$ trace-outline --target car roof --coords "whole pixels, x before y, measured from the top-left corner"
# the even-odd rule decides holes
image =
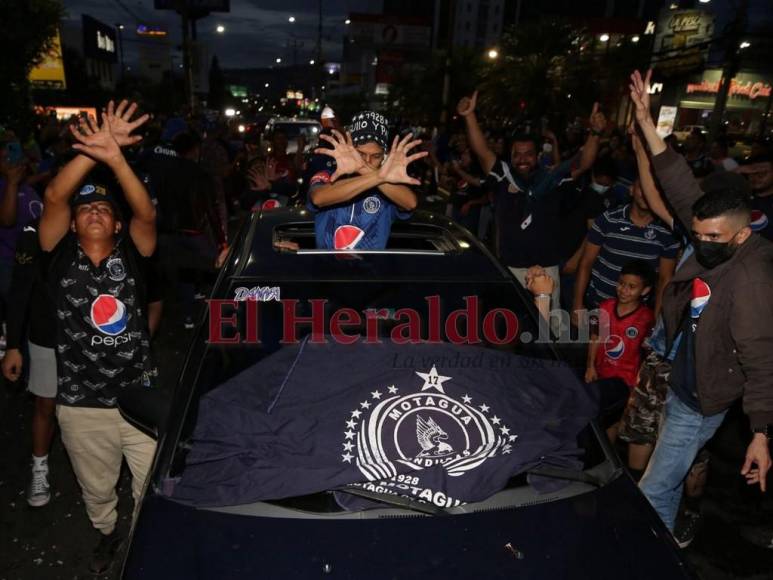
[[[381,251],[347,252],[328,250],[316,250],[314,242],[314,217],[309,210],[301,208],[281,208],[253,213],[240,232],[234,251],[224,274],[232,278],[287,280],[349,280],[428,281],[474,280],[480,283],[512,283],[512,277],[474,236],[447,217],[428,212],[416,211],[410,220],[398,220],[393,224],[388,249]],[[273,244],[282,238],[301,242],[302,249],[298,251],[279,251]]]

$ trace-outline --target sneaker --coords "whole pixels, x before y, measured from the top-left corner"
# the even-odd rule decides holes
[[[30,481],[27,492],[27,502],[32,507],[42,507],[49,503],[50,499],[50,491],[48,479],[48,467],[45,465],[37,469],[33,468]]]
[[[674,532],[674,537],[679,547],[683,549],[688,547],[694,539],[700,523],[701,515],[698,513],[690,511],[684,511],[676,520]]]
[[[192,317],[189,316],[185,318],[184,323],[183,325],[186,330],[191,330],[195,328],[195,324]]]
[[[93,552],[89,565],[90,572],[94,574],[101,574],[109,569],[123,540],[115,529],[110,535],[105,535],[101,534],[100,540]]]

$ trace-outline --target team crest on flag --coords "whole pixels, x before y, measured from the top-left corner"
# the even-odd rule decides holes
[[[392,385],[383,389],[377,388],[349,414],[345,423],[342,462],[356,465],[367,480],[371,482],[403,477],[400,473],[405,471],[398,463],[411,468],[420,476],[420,470],[441,465],[450,476],[460,476],[482,465],[488,458],[510,454],[517,436],[485,401],[475,400],[466,393],[456,394],[447,393],[445,383],[451,381],[453,377],[441,376],[434,365],[428,373],[415,372],[424,382],[417,381],[417,390],[405,390]]]

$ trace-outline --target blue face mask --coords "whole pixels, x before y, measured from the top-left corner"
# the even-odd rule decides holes
[[[610,186],[606,186],[599,184],[594,181],[592,181],[590,187],[596,192],[600,194],[606,193],[610,188]]]

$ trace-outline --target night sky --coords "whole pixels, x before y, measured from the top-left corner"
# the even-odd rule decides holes
[[[212,55],[217,55],[223,68],[261,67],[274,65],[276,57],[281,57],[284,64],[291,64],[293,59],[293,38],[304,45],[297,52],[299,64],[315,56],[319,4],[314,0],[231,0],[231,13],[214,13],[198,22],[198,39],[208,44]],[[154,0],[64,0],[67,19],[80,22],[81,14],[87,14],[107,24],[123,23],[125,27],[123,35],[126,64],[136,63],[140,44],[154,41],[136,35],[136,24],[141,23],[166,27],[173,48],[181,43],[180,17],[174,11],[158,11],[153,8]],[[323,0],[323,53],[325,60],[339,60],[345,27],[344,21],[350,12],[381,12],[382,0]],[[215,33],[216,26],[222,24],[227,29],[224,34]],[[291,15],[297,19],[293,25],[287,21]]]

